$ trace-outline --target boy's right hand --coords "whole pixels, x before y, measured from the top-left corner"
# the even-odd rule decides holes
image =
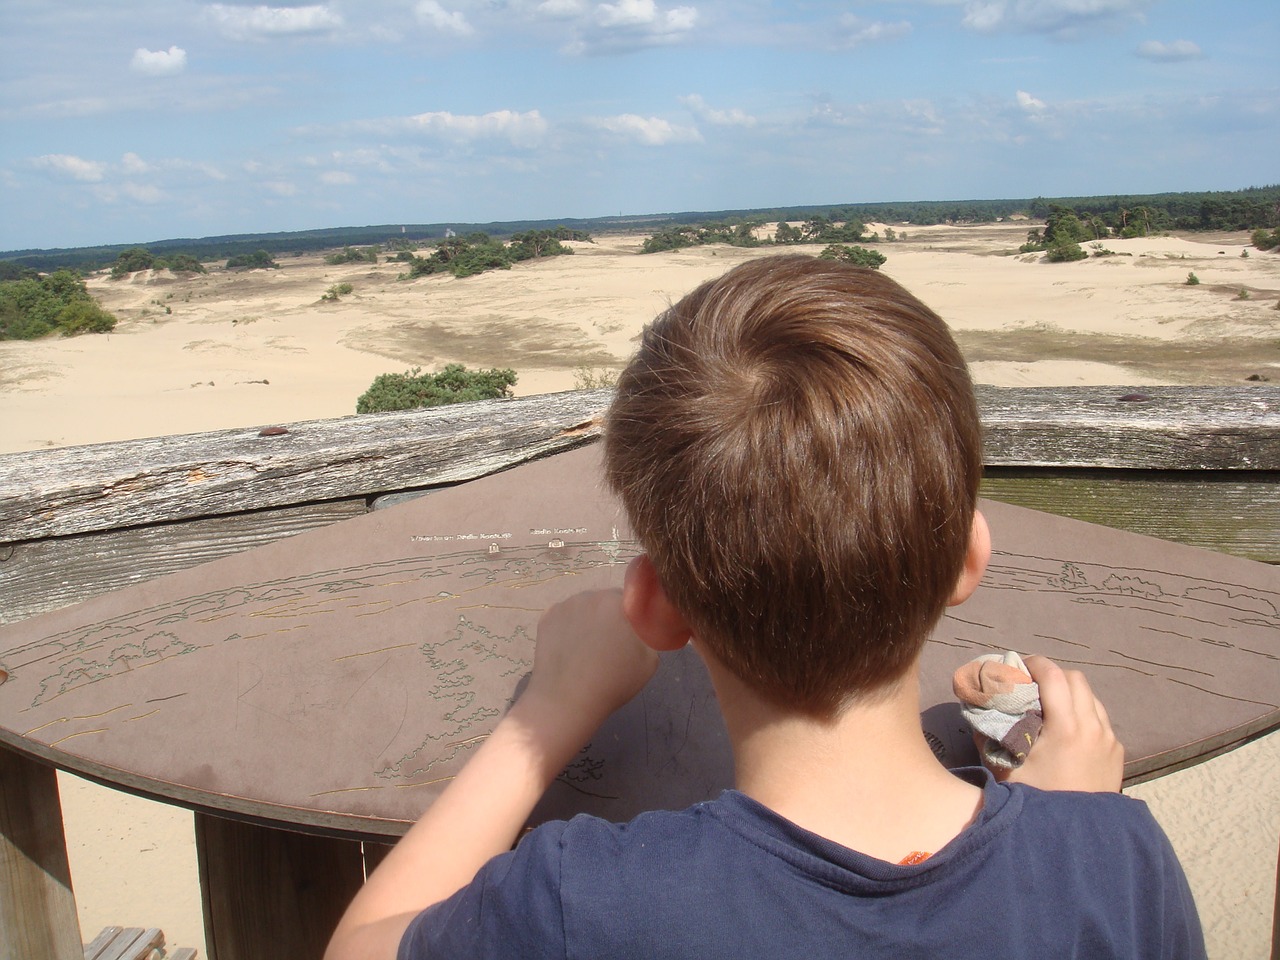
[[[552,708],[565,722],[581,723],[588,737],[610,714],[633,698],[656,672],[659,656],[638,638],[622,613],[622,590],[610,589],[581,592],[549,608],[538,622],[534,670],[522,699],[535,697]]]
[[[1105,708],[1093,693],[1083,673],[1075,670],[1065,671],[1052,661],[1039,655],[1025,658],[1026,667],[1038,685],[1044,721],[1040,734],[1023,764],[1011,772],[1007,779],[1043,789],[1091,792],[1119,792],[1123,777],[1124,749],[1113,731]]]

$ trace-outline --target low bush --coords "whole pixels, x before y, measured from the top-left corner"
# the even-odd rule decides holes
[[[116,318],[102,309],[90,296],[83,278],[68,270],[60,270],[47,276],[27,276],[17,280],[0,281],[0,339],[34,339],[59,331],[66,335],[90,332],[106,332],[115,327]]]
[[[277,269],[278,265],[270,253],[265,250],[259,250],[252,253],[243,254],[231,257],[226,264],[226,269]]]
[[[872,269],[877,269],[886,262],[887,258],[884,254],[855,245],[829,244],[819,255],[819,259],[841,261]]]
[[[342,251],[329,254],[324,257],[325,263],[332,265],[365,262],[376,264],[378,260],[378,246],[372,246],[361,248],[353,248],[347,245]]]
[[[56,325],[63,336],[72,336],[84,333],[103,333],[111,331],[116,325],[116,318],[104,310],[93,300],[75,300],[67,305],[59,312]]]
[[[321,301],[326,302],[337,302],[341,296],[347,295],[353,292],[353,285],[347,282],[331,285],[325,293],[321,297]]]
[[[1048,244],[1045,257],[1046,262],[1071,262],[1085,259],[1089,256],[1077,241],[1065,239],[1055,239]]]
[[[420,368],[414,368],[403,374],[388,373],[377,376],[368,390],[357,399],[356,413],[367,413],[406,410],[464,402],[509,397],[518,375],[511,369],[493,369],[469,371],[461,364],[449,364],[438,374],[422,374]]]

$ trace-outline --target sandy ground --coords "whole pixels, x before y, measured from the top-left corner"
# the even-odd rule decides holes
[[[280,270],[181,277],[141,272],[126,280],[92,279],[90,290],[123,321],[111,335],[0,343],[0,452],[353,414],[356,400],[378,373],[462,362],[472,367],[511,367],[519,373],[518,393],[572,389],[578,368],[615,369],[630,355],[638,330],[666,304],[743,259],[773,254],[777,250],[709,247],[638,256],[639,237],[608,237],[575,245],[577,254],[467,278],[435,277],[399,282],[402,264],[327,266],[320,255],[281,259]],[[1244,235],[1214,241],[1162,238],[1105,242],[1115,254],[1070,264],[1043,264],[1037,255],[1010,255],[1025,238],[1027,223],[906,229],[907,240],[879,246],[889,259],[884,269],[948,319],[979,381],[1001,385],[1071,384],[1240,383],[1251,374],[1279,378],[1280,256],[1246,250]],[[354,292],[333,305],[319,302],[329,285],[351,282]],[[1189,272],[1199,275],[1199,286],[1184,284]]]
[[[377,373],[454,363],[515,368],[520,394],[572,389],[580,373],[617,370],[644,323],[669,302],[740,261],[777,252],[716,247],[639,256],[640,238],[619,236],[575,245],[577,254],[461,280],[439,277],[399,281],[400,264],[328,266],[318,254],[280,260],[281,270],[187,277],[145,273],[120,281],[94,277],[89,289],[123,321],[111,335],[0,344],[0,452],[348,415]],[[1104,241],[1111,254],[1071,264],[1047,264],[1017,252],[1028,223],[970,227],[894,227],[906,239],[878,246],[889,258],[885,268],[949,321],[979,382],[1012,385],[1203,383],[1242,384],[1251,374],[1280,381],[1280,256],[1247,250],[1245,235]],[[1280,830],[1280,733],[1212,761],[1129,791],[1149,803],[1183,859],[1204,918],[1211,958],[1262,957],[1269,947]],[[191,814],[62,776],[63,801],[75,888],[86,940],[106,924],[160,926],[171,944],[204,947]],[[334,305],[319,302],[327,287],[344,281],[355,289]]]

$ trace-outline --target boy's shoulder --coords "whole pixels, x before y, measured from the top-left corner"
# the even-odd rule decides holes
[[[1192,944],[1191,957],[1199,931],[1189,892],[1169,844],[1142,802],[1116,795],[1052,793],[987,781],[982,814],[961,836],[922,864],[887,864],[810,833],[736,791],[680,811],[652,811],[622,825],[584,816],[536,828],[513,852],[490,863],[472,886],[419,920],[423,944],[444,952],[403,955],[470,955],[454,935],[469,937],[487,929],[487,943],[519,943],[522,956],[558,955],[583,949],[604,956],[621,944],[625,956],[826,956],[813,943],[881,942],[953,954],[956,940],[978,928],[995,903],[1002,916],[1058,916],[1067,927],[1083,918],[1088,927],[1007,931],[1012,940],[988,955],[1054,955],[1038,938],[1069,934],[1085,944],[1161,942],[1161,924],[1173,923],[1171,935]],[[797,942],[798,917],[805,918],[805,946]],[[875,903],[874,910],[850,909],[857,902]],[[1150,944],[1135,948],[1132,956],[1145,956]]]

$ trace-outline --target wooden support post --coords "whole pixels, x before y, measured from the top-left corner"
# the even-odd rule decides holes
[[[363,882],[363,862],[360,842],[299,834],[195,813],[195,831],[209,960],[253,960],[266,956],[288,957],[292,960],[319,960],[341,915]]]
[[[0,960],[26,960],[37,957],[52,960],[83,960],[83,948],[69,872],[56,774],[55,770],[0,746]]]

